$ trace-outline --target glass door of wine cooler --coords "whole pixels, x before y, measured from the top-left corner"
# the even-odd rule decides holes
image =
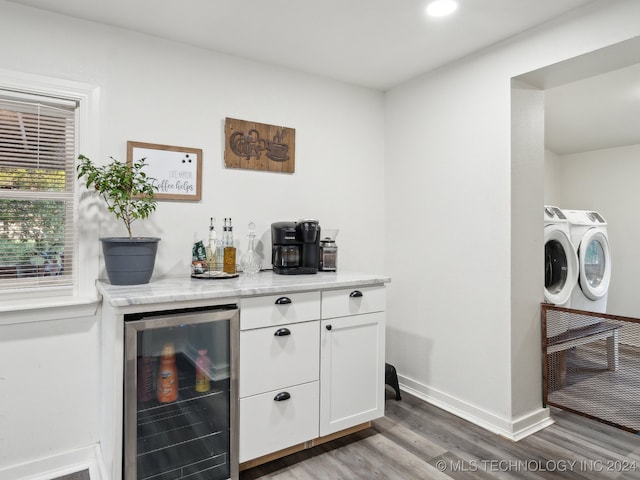
[[[124,480],[224,480],[238,478],[238,407],[237,386],[238,330],[239,315],[237,305],[125,315]]]

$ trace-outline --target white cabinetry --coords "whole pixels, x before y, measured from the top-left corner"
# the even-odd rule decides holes
[[[357,427],[384,415],[384,370],[385,286],[251,297],[241,300],[239,388],[240,396],[240,462],[260,463],[283,454],[285,449],[297,450],[315,445],[339,435],[341,431]]]
[[[320,435],[323,436],[384,416],[384,409],[385,293],[384,287],[346,289],[322,292],[320,404]]]
[[[241,300],[240,365],[239,384],[240,406],[240,462],[244,462],[318,437],[319,413],[319,344],[320,292],[301,293],[247,298]]]
[[[109,480],[122,479],[123,421],[124,315],[129,314],[240,303],[240,349],[238,357],[233,356],[232,363],[239,362],[237,382],[240,399],[239,425],[240,461],[250,466],[310,447],[368,426],[368,420],[383,415],[384,321],[384,284],[390,281],[388,277],[341,271],[293,276],[260,272],[249,283],[243,277],[223,282],[177,277],[154,280],[148,284],[121,287],[99,282],[98,287],[103,298],[101,319],[102,381],[101,396],[103,412],[100,427],[100,445]],[[359,290],[363,297],[349,297],[354,290]]]

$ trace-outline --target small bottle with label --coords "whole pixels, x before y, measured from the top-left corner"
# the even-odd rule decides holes
[[[157,400],[161,403],[169,403],[178,400],[178,374],[175,359],[175,351],[172,343],[166,343],[163,347],[161,356],[160,365],[158,370],[157,391]]]
[[[231,224],[231,218],[229,218],[227,227],[226,242],[224,248],[224,263],[223,270],[225,273],[234,274],[236,273],[236,249],[233,245],[233,228]]]
[[[207,349],[202,349],[198,351],[199,355],[196,360],[195,387],[195,391],[202,393],[210,391],[210,360],[207,354]]]

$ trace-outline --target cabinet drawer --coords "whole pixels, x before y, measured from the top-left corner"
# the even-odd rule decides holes
[[[319,320],[280,326],[240,331],[240,358],[239,397],[244,397],[292,385],[319,380]]]
[[[281,390],[276,390],[263,394],[240,399],[240,428],[239,441],[240,445],[239,460],[243,462],[316,438],[319,431],[319,382],[313,382]],[[275,400],[276,395],[287,392],[291,398],[280,401]]]
[[[242,298],[240,304],[240,326],[241,330],[281,325],[288,323],[304,322],[310,320],[316,320],[320,318],[320,292],[307,292],[303,293],[284,294],[256,297]]]
[[[379,286],[377,287],[357,287],[346,289],[328,291],[322,292],[322,318],[330,318],[361,314],[381,311],[385,310],[385,286]]]

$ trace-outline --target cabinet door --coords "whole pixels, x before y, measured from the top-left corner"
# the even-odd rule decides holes
[[[323,436],[380,417],[384,415],[384,358],[385,342],[384,338],[385,318],[384,312],[366,314],[323,320],[321,330],[321,372],[320,435]]]

